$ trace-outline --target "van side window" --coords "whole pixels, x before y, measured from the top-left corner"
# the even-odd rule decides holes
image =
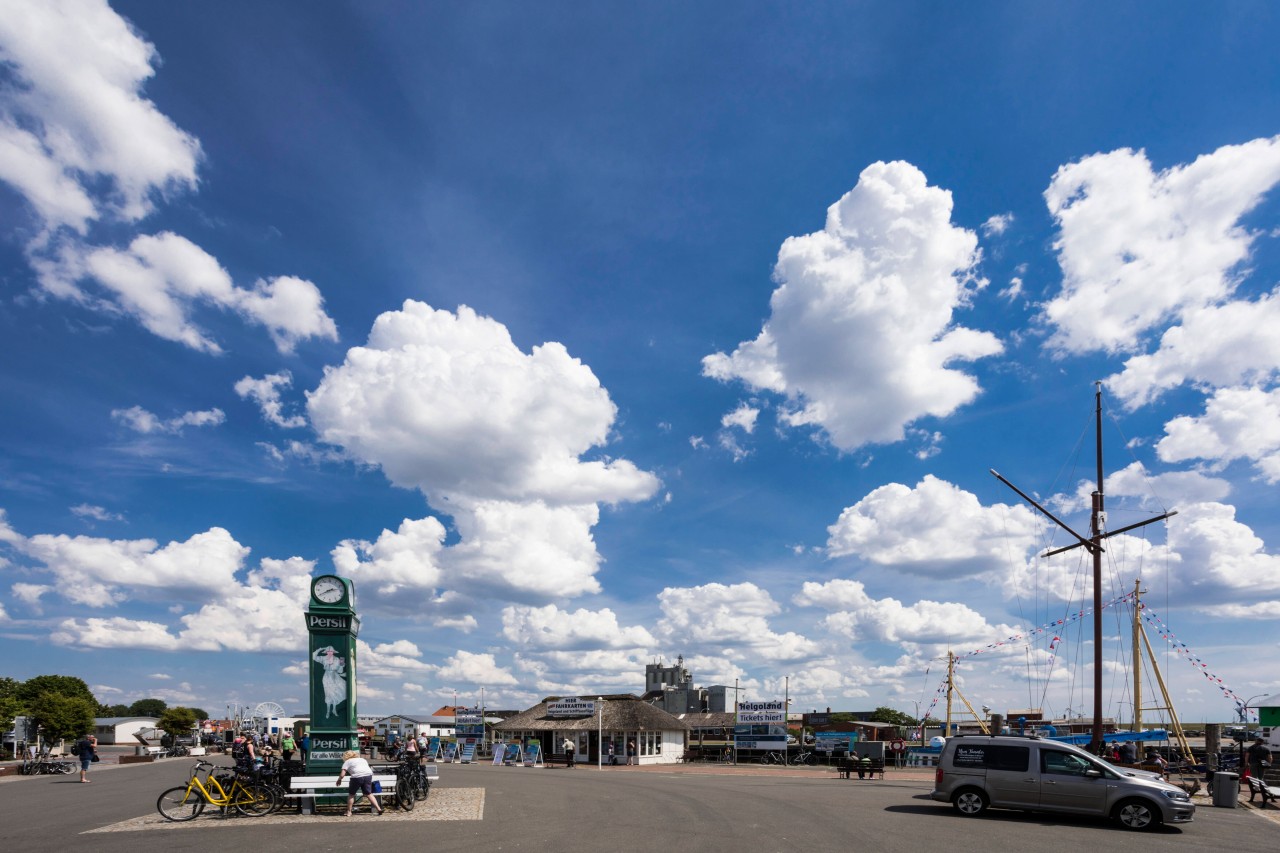
[[[1090,766],[1089,762],[1071,753],[1041,748],[1041,772],[1063,775],[1083,776]]]
[[[1029,765],[1029,747],[988,744],[964,744],[957,747],[953,757],[953,766],[961,768],[983,768],[994,770],[1025,772]]]

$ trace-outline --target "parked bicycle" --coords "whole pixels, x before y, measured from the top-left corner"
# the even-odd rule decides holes
[[[415,800],[424,800],[429,796],[431,783],[426,771],[425,765],[416,758],[406,756],[397,768],[397,795],[402,791],[411,791]]]
[[[200,815],[208,804],[225,810],[233,808],[245,816],[259,816],[270,813],[278,807],[277,795],[268,787],[239,772],[214,773],[227,770],[209,762],[199,761],[194,765],[187,784],[166,790],[157,800],[157,811],[169,821],[189,821]]]
[[[76,766],[73,762],[52,756],[46,752],[33,759],[31,758],[24,759],[18,770],[21,775],[40,775],[69,774],[74,772]]]
[[[799,751],[791,757],[789,763],[792,765],[807,765],[812,763],[814,756],[813,752],[809,751]]]

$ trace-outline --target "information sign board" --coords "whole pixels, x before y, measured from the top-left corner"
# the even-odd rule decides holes
[[[742,724],[773,723],[786,723],[786,706],[784,700],[771,700],[769,701],[751,702],[743,701],[738,704],[737,715],[737,723]]]

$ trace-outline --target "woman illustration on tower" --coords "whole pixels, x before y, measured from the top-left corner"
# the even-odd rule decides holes
[[[326,717],[338,717],[337,706],[345,701],[347,690],[344,659],[336,654],[336,650],[331,645],[321,649],[317,649],[313,654],[313,660],[324,667],[324,673],[322,679],[322,684],[326,709]]]

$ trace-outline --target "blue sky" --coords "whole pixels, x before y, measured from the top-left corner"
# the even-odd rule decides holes
[[[206,707],[306,700],[302,611],[309,577],[335,570],[356,580],[362,620],[360,711],[426,712],[457,698],[521,709],[550,694],[641,691],[645,663],[684,655],[699,684],[741,682],[752,700],[791,696],[798,708],[925,710],[935,697],[947,649],[963,654],[962,687],[975,704],[1063,713],[1090,705],[1089,620],[1074,619],[1088,576],[1079,554],[1037,557],[1065,540],[987,472],[994,468],[1086,530],[1094,381],[1104,381],[1110,527],[1176,508],[1174,520],[1111,542],[1103,584],[1109,601],[1143,578],[1149,605],[1177,646],[1153,636],[1185,719],[1232,719],[1232,698],[1280,692],[1274,668],[1259,667],[1280,619],[1275,490],[1280,478],[1280,349],[1273,334],[1280,255],[1278,14],[1270,3],[972,4],[962,11],[928,3],[726,4],[160,3],[0,1],[0,591],[0,645],[9,675],[79,674],[109,703],[150,696]],[[1126,604],[1106,609],[1106,711],[1128,718]]]

